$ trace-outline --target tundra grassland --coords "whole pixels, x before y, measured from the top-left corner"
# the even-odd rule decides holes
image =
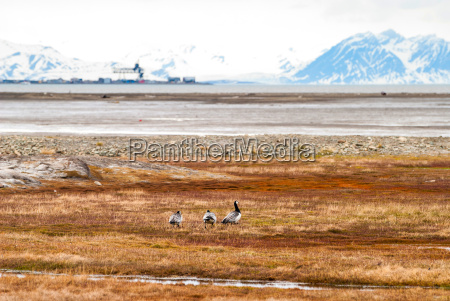
[[[95,274],[118,275],[187,276],[251,280],[281,280],[303,282],[314,284],[395,286],[400,288],[372,292],[344,289],[311,291],[242,288],[165,286],[154,284],[124,283],[113,280],[94,282],[82,277],[65,277],[25,276],[27,280],[10,277],[0,277],[0,291],[13,300],[25,295],[30,297],[48,294],[49,298],[105,298],[114,295],[117,300],[129,293],[136,293],[136,298],[215,299],[290,299],[301,298],[318,300],[337,299],[370,299],[376,294],[381,299],[399,300],[448,299],[450,295],[450,161],[448,157],[323,157],[312,163],[180,163],[174,164],[196,170],[228,176],[216,179],[186,178],[135,172],[113,172],[108,168],[92,170],[103,186],[92,185],[92,180],[50,182],[40,189],[0,189],[0,268],[54,272],[82,275]],[[215,212],[219,220],[233,210],[233,200],[239,200],[242,217],[239,225],[216,225],[205,229],[201,219],[207,209]],[[169,216],[177,210],[182,212],[184,220],[181,228],[173,228],[168,223]],[[402,288],[402,286],[438,287],[438,289]]]

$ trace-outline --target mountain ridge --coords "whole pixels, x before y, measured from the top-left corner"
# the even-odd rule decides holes
[[[255,55],[245,56],[240,53],[231,54],[199,48],[194,45],[184,45],[173,48],[143,48],[134,50],[117,62],[87,62],[74,58],[68,58],[50,46],[18,44],[0,40],[0,79],[39,80],[62,78],[67,79],[73,78],[96,79],[100,77],[118,77],[111,72],[113,68],[119,66],[132,66],[137,60],[145,70],[145,78],[151,80],[164,80],[171,76],[195,76],[199,81],[210,82],[255,82],[269,84],[410,84],[419,83],[450,84],[450,43],[434,35],[420,36],[407,38],[390,29],[377,34],[370,32],[360,33],[350,36],[323,52],[316,58],[308,63],[302,62],[295,49],[290,48],[280,54],[267,57]]]

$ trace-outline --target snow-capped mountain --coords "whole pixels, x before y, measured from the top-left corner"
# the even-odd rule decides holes
[[[337,84],[394,83],[450,83],[450,43],[434,36],[420,36],[407,39],[392,30],[388,30],[378,35],[373,34],[369,32],[355,35],[346,39],[334,46],[291,77],[292,81],[296,83]]]
[[[75,77],[89,79],[97,79],[100,77],[111,77],[112,73],[112,67],[117,63],[94,63],[86,62],[73,58],[67,58],[53,48],[39,45],[22,45],[0,40],[0,79],[38,80],[63,78],[68,79]]]
[[[53,79],[62,78],[67,80],[71,78],[79,78],[95,80],[101,77],[109,77],[117,80],[120,75],[112,73],[114,67],[132,67],[137,61],[145,70],[144,79],[164,81],[171,76],[194,76],[200,81],[246,82],[244,81],[271,83],[278,81],[278,75],[284,73],[290,75],[299,64],[298,59],[294,58],[293,50],[286,51],[287,56],[281,55],[277,57],[263,57],[259,56],[247,57],[238,52],[225,54],[218,51],[213,51],[191,45],[187,45],[171,48],[162,48],[143,46],[138,46],[131,52],[117,62],[98,63],[92,63],[66,57],[53,48],[39,45],[22,45],[0,40],[0,79],[35,80]],[[123,77],[135,79],[136,75],[130,74]]]
[[[357,34],[346,39],[324,52],[311,62],[305,63],[295,49],[290,48],[280,52],[268,54],[256,53],[244,53],[240,49],[226,53],[220,50],[213,50],[190,45],[168,48],[155,47],[146,45],[137,47],[118,62],[103,62],[91,63],[72,58],[65,57],[53,48],[37,45],[21,45],[0,40],[0,79],[22,79],[33,80],[62,78],[67,79],[73,78],[96,79],[103,77],[118,78],[118,74],[113,74],[113,67],[132,67],[137,61],[145,70],[144,79],[155,80],[165,80],[170,76],[195,76],[197,80],[222,83],[255,82],[271,84],[375,84],[398,83],[450,83],[450,43],[435,36],[421,36],[406,38],[391,29],[376,35],[370,32]]]

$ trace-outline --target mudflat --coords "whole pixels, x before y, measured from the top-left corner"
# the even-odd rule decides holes
[[[450,115],[450,97],[446,94],[396,94],[383,96],[379,94],[258,94],[254,93],[238,94],[98,94],[1,93],[0,100],[2,111],[0,118],[0,133],[31,133],[128,136],[133,135],[230,135],[257,134],[348,135],[382,136],[449,137],[450,125],[448,119]]]

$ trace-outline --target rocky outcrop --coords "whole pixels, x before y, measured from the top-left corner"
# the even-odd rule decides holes
[[[26,156],[6,155],[8,156],[0,156],[0,188],[5,188],[12,187],[19,188],[36,187],[41,186],[43,181],[62,180],[60,181],[69,180],[92,181],[95,185],[99,186],[103,185],[95,175],[91,172],[91,168],[104,168],[114,170],[119,173],[132,173],[136,170],[142,170],[158,172],[165,171],[169,173],[174,177],[183,177],[187,175],[191,175],[199,174],[199,172],[188,168],[145,162],[122,160],[95,156],[78,156],[48,155]],[[221,176],[207,173],[207,177],[215,178]]]
[[[15,185],[19,185],[38,186],[42,184],[39,180],[45,180],[69,178],[83,178],[87,179],[91,176],[89,167],[85,162],[77,158],[45,156],[44,155],[31,157],[25,156],[6,156],[0,157],[0,184],[4,187],[9,187]]]
[[[15,171],[10,169],[6,169],[4,170],[0,169],[0,188],[13,186],[14,185],[26,185],[37,186],[41,184],[40,182],[20,172]]]

